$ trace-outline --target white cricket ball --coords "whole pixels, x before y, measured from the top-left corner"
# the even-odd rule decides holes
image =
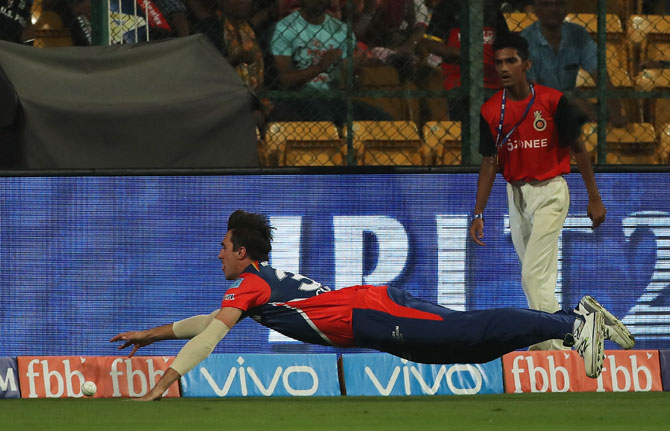
[[[83,395],[88,396],[92,396],[96,394],[97,388],[96,384],[92,381],[87,381],[82,384],[81,390]]]

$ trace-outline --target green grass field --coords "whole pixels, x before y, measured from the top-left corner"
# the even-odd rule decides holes
[[[384,398],[378,397],[294,398],[167,399],[159,402],[143,403],[125,400],[93,399],[0,400],[0,429],[4,431],[27,430],[96,430],[194,431],[199,430],[347,430],[398,430],[407,431],[420,430],[531,430],[535,431],[566,430],[670,430],[670,396],[666,393],[564,393],[464,396],[405,397]]]

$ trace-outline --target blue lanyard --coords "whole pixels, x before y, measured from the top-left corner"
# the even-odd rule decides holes
[[[530,89],[532,97],[525,109],[525,110],[521,118],[507,134],[503,138],[501,142],[501,138],[503,130],[503,125],[505,113],[506,101],[506,90],[503,90],[501,106],[501,112],[499,124],[497,129],[496,148],[498,149],[504,145],[516,129],[526,117],[535,99],[535,94],[534,85],[530,83]]]

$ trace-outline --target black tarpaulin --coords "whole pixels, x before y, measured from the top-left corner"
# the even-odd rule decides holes
[[[252,106],[252,96],[232,68],[203,35],[194,36],[144,44],[94,47],[51,48],[41,49],[0,41],[0,65],[9,80],[0,91],[0,121],[10,117],[12,88],[16,91],[22,110],[22,124],[18,135],[24,156],[24,167],[32,169],[93,168],[141,168],[248,167],[257,165],[256,135]]]

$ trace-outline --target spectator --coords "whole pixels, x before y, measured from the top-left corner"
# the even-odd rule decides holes
[[[224,52],[223,30],[223,26],[221,18],[222,14],[218,1],[210,0],[187,0],[189,24],[192,33],[196,34],[198,33],[206,35],[220,51]]]
[[[440,63],[444,89],[451,90],[460,87],[460,54],[461,50],[460,37],[460,16],[459,6],[448,3],[441,3],[436,10],[427,32],[431,36],[422,41],[422,47],[435,56]],[[486,0],[484,4],[483,31],[483,37],[484,65],[483,69],[484,79],[484,87],[491,90],[498,90],[501,85],[495,66],[492,46],[497,35],[505,34],[509,32],[504,18],[498,7],[498,1]],[[466,98],[463,96],[451,99],[449,114],[451,120],[462,121],[466,111]]]
[[[500,7],[501,12],[507,13],[518,12],[522,12],[529,13],[533,12],[533,0],[523,0],[519,1],[503,1]]]
[[[258,38],[264,56],[265,70],[265,85],[267,89],[281,89],[278,82],[277,72],[274,62],[274,58],[271,52],[271,40],[274,34],[274,29],[278,21],[290,14],[298,10],[300,6],[300,0],[254,0],[251,14],[249,21],[253,28]],[[326,13],[340,20],[345,11],[349,11],[349,17],[353,11],[354,20],[362,10],[363,0],[354,0],[353,10],[349,8],[349,0],[331,0]]]
[[[184,37],[190,35],[190,28],[186,13],[187,9],[184,3],[180,0],[154,0],[156,5],[167,20],[172,30],[171,36]]]
[[[71,39],[74,46],[90,46],[93,44],[92,37],[92,29],[90,21],[91,17],[91,0],[44,0],[42,4],[44,10],[49,10],[55,12],[61,20],[64,29],[70,32]]]
[[[428,11],[428,4],[439,3],[439,1],[429,0],[364,0],[362,13],[355,17],[354,30],[357,37],[364,43],[364,47],[369,49],[368,56],[384,63],[391,64],[397,68],[403,80],[414,77],[418,44],[424,37],[430,15]]]
[[[248,21],[252,5],[251,0],[223,0],[223,27],[224,55],[230,64],[234,67],[241,78],[252,90],[259,90],[263,83],[263,56],[253,29]]]
[[[365,0],[365,10],[369,13],[374,10],[368,25],[363,27],[359,21],[357,25],[358,36],[367,44],[374,47],[386,47],[399,54],[412,55],[418,43],[423,37],[428,23],[417,21],[414,0],[382,0],[378,3],[374,0]]]
[[[32,0],[0,0],[0,40],[21,43],[33,38],[32,27],[30,19],[31,14]]]
[[[277,0],[279,17],[283,18],[284,17],[298,10],[301,4],[301,0]],[[340,20],[342,19],[342,8],[343,6],[340,0],[331,0],[329,5],[327,9],[326,8],[326,13]]]
[[[535,0],[535,11],[538,21],[526,28],[521,34],[529,43],[532,64],[528,76],[529,80],[558,90],[562,92],[567,92],[575,89],[578,71],[581,67],[597,80],[597,46],[585,28],[577,24],[563,21],[567,15],[567,0]],[[617,126],[625,125],[625,120],[622,115],[619,100],[609,98],[608,111],[610,121]],[[584,99],[575,99],[575,103],[590,117],[591,121],[595,121],[597,117],[593,105]],[[612,85],[608,78],[608,87],[612,89]]]
[[[316,121],[331,121],[342,125],[346,118],[346,102],[339,98],[326,98],[323,93],[342,84],[341,75],[345,71],[342,67],[345,63],[344,59],[351,61],[353,53],[348,47],[354,45],[356,41],[347,42],[347,31],[345,23],[325,13],[331,0],[302,0],[300,9],[281,20],[277,23],[271,42],[271,48],[281,88],[299,90],[303,97],[275,102],[275,107],[270,116],[270,121],[293,121],[297,120]],[[353,116],[355,120],[391,120],[390,116],[380,109],[358,102],[353,102]]]
[[[418,44],[416,51],[419,57],[419,63],[414,78],[417,87],[422,90],[435,91],[442,90],[442,74],[440,68],[441,58],[430,51],[424,44],[424,42],[431,42],[432,38],[428,36],[428,28],[436,12],[440,9],[444,10],[447,4],[453,16],[453,7],[452,2],[445,2],[442,0],[414,0],[415,19],[426,27],[423,32],[424,36]],[[425,97],[420,99],[421,113],[421,120],[425,122],[435,120],[440,121],[449,120],[449,114],[447,101],[444,97],[432,98]]]
[[[91,19],[91,0],[71,0],[70,7],[71,17],[71,21],[69,25],[74,46],[89,46],[93,45]]]
[[[193,32],[205,34],[221,52],[229,63],[234,67],[242,80],[252,90],[256,91],[262,87],[264,79],[264,70],[263,53],[257,40],[255,31],[249,21],[254,6],[252,0],[221,0],[222,11],[217,10],[216,4],[202,0],[189,0],[189,7],[196,21],[193,26]]]
[[[360,40],[359,46],[370,63],[387,64],[396,68],[401,82],[404,88],[417,88],[422,90],[437,91],[442,90],[439,70],[425,61],[425,50],[421,49],[421,44],[432,16],[437,5],[448,3],[441,0],[360,0],[353,3],[347,12],[352,18],[354,32]],[[449,119],[446,101],[442,96],[437,98],[421,98],[417,100],[420,108],[419,117],[421,121]]]
[[[278,11],[278,6],[276,0],[253,0],[252,10],[248,20],[254,29],[256,35],[261,38],[265,33],[269,29],[279,20]]]
[[[276,22],[299,9],[301,0],[254,0],[253,2],[251,15],[249,21],[258,36],[262,38],[265,32],[272,27]],[[326,13],[342,21],[344,8],[350,0],[331,0],[331,1]],[[352,0],[355,4],[355,8],[362,4],[363,0]]]

